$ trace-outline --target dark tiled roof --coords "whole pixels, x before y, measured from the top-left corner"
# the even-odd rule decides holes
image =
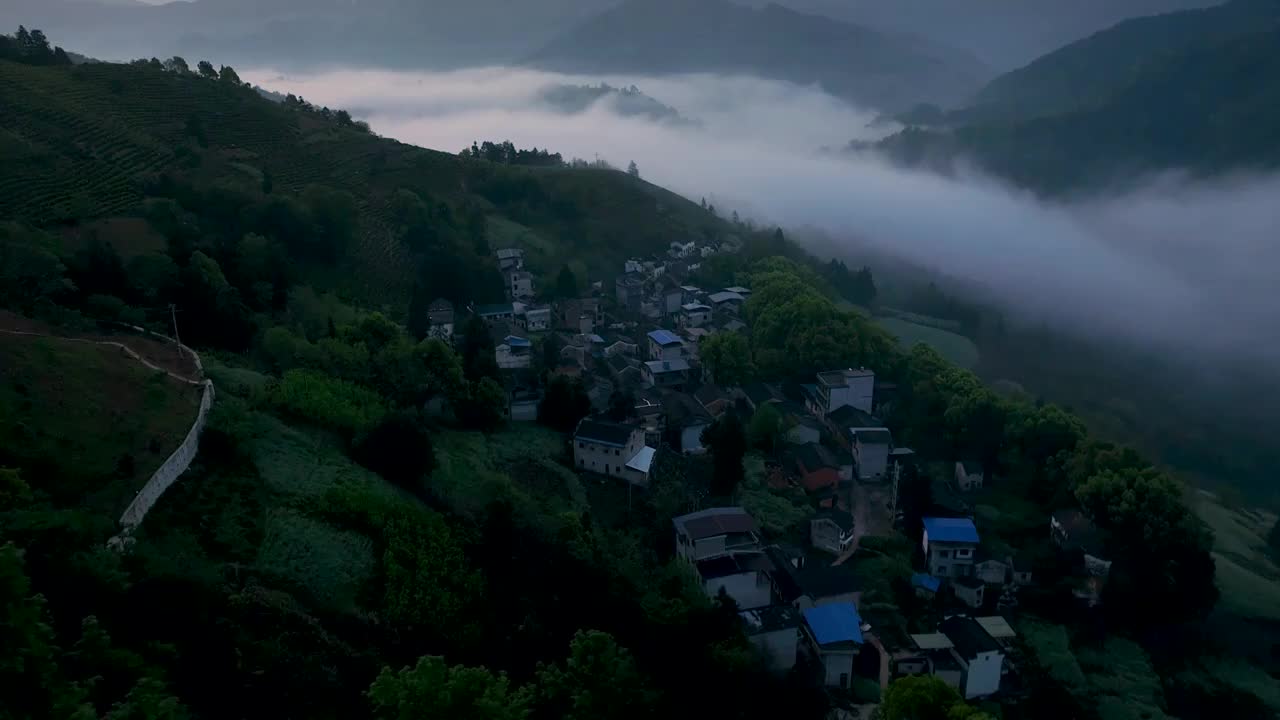
[[[675,518],[672,522],[694,540],[728,534],[753,532],[757,529],[753,518],[740,507],[721,507],[707,509]]]
[[[739,553],[702,560],[697,562],[697,571],[704,580],[708,580],[751,572],[771,572],[774,568],[768,557],[763,553]]]
[[[791,565],[787,554],[784,549],[776,546],[771,546],[764,550],[773,562],[775,569],[770,574],[777,592],[783,602],[792,603],[801,596],[803,592],[796,577],[797,569]]]
[[[828,420],[839,428],[862,427],[882,427],[883,423],[872,415],[850,405],[846,405],[830,412],[827,416]]]
[[[707,411],[691,396],[685,393],[677,392],[669,392],[663,395],[663,410],[672,425],[684,425],[688,426],[709,424],[712,419]]]
[[[588,419],[584,419],[580,422],[575,435],[575,439],[592,441],[610,445],[625,446],[636,428],[630,425],[619,424]]]
[[[728,396],[717,386],[710,383],[705,383],[694,394],[695,397],[704,407],[718,401],[723,401],[728,400]]]
[[[851,428],[850,432],[862,445],[888,445],[892,444],[892,436],[889,430],[882,428]]]
[[[943,621],[938,629],[951,640],[960,656],[969,661],[984,652],[1000,651],[1000,646],[973,618],[958,616],[953,616]]]
[[[797,461],[803,465],[804,471],[811,473],[824,468],[833,469],[838,469],[838,465],[831,453],[824,447],[816,443],[810,443],[797,446],[793,450]]]
[[[764,383],[757,382],[746,385],[743,389],[744,393],[754,406],[758,406],[763,403],[781,401],[780,393],[770,386]]]

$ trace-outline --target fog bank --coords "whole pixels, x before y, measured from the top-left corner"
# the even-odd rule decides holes
[[[956,179],[894,168],[876,160],[826,157],[814,149],[877,137],[893,128],[869,129],[873,116],[814,89],[744,77],[579,77],[501,68],[444,73],[338,72],[300,77],[263,69],[241,72],[244,79],[272,90],[297,93],[313,103],[349,109],[383,136],[453,153],[477,140],[512,140],[517,146],[547,148],[569,157],[604,158],[621,168],[634,159],[645,178],[696,200],[704,195],[720,208],[786,227],[814,226],[837,238],[856,239],[919,264],[981,285],[1015,314],[1085,332],[1153,344],[1187,356],[1226,355],[1253,360],[1280,360],[1280,304],[1272,299],[1270,271],[1280,258],[1275,229],[1280,228],[1279,177],[1238,178],[1212,185],[1194,185],[1168,177],[1126,195],[1068,204],[1048,203],[976,174]],[[564,115],[540,104],[536,96],[546,85],[600,83],[637,86],[646,93],[700,123],[700,127],[679,127],[616,115],[605,100],[580,115]],[[854,252],[835,250],[856,263]]]

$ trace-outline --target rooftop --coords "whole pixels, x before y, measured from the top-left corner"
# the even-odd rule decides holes
[[[939,589],[941,585],[940,579],[931,575],[924,573],[914,573],[911,577],[911,585],[914,587],[919,587],[936,593]]]
[[[996,652],[1000,651],[1000,645],[972,618],[961,616],[953,616],[944,620],[939,626],[939,630],[949,638],[960,655],[967,660],[972,659],[985,652]]]
[[[648,473],[650,469],[656,453],[655,449],[646,445],[640,449],[626,464],[627,468],[643,473]]]
[[[654,342],[664,347],[676,345],[680,345],[681,341],[679,337],[670,331],[663,329],[659,329],[650,332],[646,335]]]
[[[892,434],[888,429],[881,427],[849,427],[850,436],[854,438],[862,445],[892,445]]]
[[[801,620],[800,612],[791,605],[778,605],[744,611],[739,614],[746,626],[746,632],[748,636],[765,633],[798,628]]]
[[[689,427],[710,424],[712,418],[699,401],[692,396],[685,393],[675,392],[665,393],[662,400],[663,410],[672,425]]]
[[[753,405],[758,406],[764,403],[771,402],[780,402],[782,399],[781,392],[772,386],[762,382],[754,382],[743,387],[743,392]]]
[[[701,560],[696,563],[696,567],[699,574],[704,580],[708,580],[751,572],[769,572],[773,570],[773,564],[763,552],[751,552],[749,553],[738,553]]]
[[[821,372],[817,374],[818,379],[820,383],[835,387],[846,386],[849,380],[860,378],[874,378],[875,372],[864,368],[855,369],[851,368],[841,370]]]
[[[750,294],[751,290],[747,288],[739,286],[735,286],[723,289],[727,292],[736,293],[741,295],[745,295]]]
[[[506,248],[497,250],[496,255],[499,259],[506,259],[522,257],[524,253],[523,249],[513,248]]]
[[[621,447],[625,447],[629,441],[632,434],[637,428],[633,426],[589,419],[583,419],[579,424],[575,435],[576,439],[584,440]]]
[[[721,291],[722,292],[713,293],[708,296],[708,299],[713,303],[718,304],[732,301],[741,302],[745,300],[743,296],[737,292]]]
[[[487,316],[506,315],[514,315],[514,306],[509,303],[505,304],[478,305],[475,309],[475,313],[483,317]]]
[[[681,372],[688,371],[690,368],[688,361],[682,358],[678,358],[671,360],[659,360],[651,361],[644,363],[652,374],[660,374],[672,372]]]
[[[935,650],[950,649],[954,646],[951,640],[945,635],[941,633],[929,633],[925,634],[914,634],[910,635],[911,639],[918,648],[922,650]]]
[[[929,542],[972,543],[979,543],[979,536],[973,521],[967,518],[949,518],[927,517],[922,520]]]
[[[840,602],[814,607],[804,611],[804,618],[818,644],[827,645],[836,643],[851,642],[860,644],[864,641],[861,629],[862,621],[853,602]]]
[[[742,507],[721,507],[707,509],[674,518],[673,523],[677,529],[695,540],[729,534],[754,532],[757,528],[754,520]]]
[[[793,451],[797,461],[802,465],[805,472],[810,473],[826,468],[833,469],[838,469],[838,465],[835,459],[825,447],[817,443],[809,443],[795,446]]]
[[[728,400],[728,396],[717,386],[711,383],[705,383],[695,392],[694,396],[704,407],[716,402]]]
[[[973,618],[992,638],[998,640],[1012,638],[1017,636],[1016,632],[1003,616],[990,616]]]
[[[883,423],[877,418],[870,414],[850,405],[845,405],[834,410],[827,415],[828,419],[837,427],[852,428],[856,427],[860,428],[883,427]]]
[[[508,335],[503,340],[504,343],[511,347],[524,347],[526,348],[531,346],[531,341],[525,338],[513,335]]]

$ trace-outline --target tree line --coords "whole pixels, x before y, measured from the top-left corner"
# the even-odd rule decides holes
[[[52,46],[44,32],[39,29],[29,29],[20,25],[14,35],[0,35],[0,60],[8,60],[30,65],[72,65],[72,60],[62,48]]]

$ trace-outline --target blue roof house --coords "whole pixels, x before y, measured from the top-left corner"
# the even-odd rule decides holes
[[[651,360],[675,360],[683,357],[683,341],[672,332],[664,329],[658,329],[647,334],[649,356]]]
[[[809,650],[824,668],[825,684],[833,687],[850,688],[854,674],[854,664],[864,642],[861,619],[853,602],[835,602],[814,607],[804,610],[802,630]]]
[[[949,518],[927,517],[923,519],[924,530],[921,544],[926,558],[927,573],[939,578],[967,577],[972,574],[976,550],[979,543],[979,535],[973,521],[968,518]]]

